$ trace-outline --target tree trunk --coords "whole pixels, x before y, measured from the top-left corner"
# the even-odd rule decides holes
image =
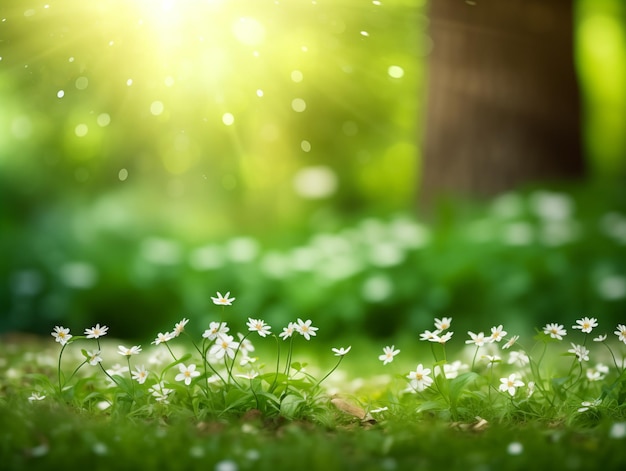
[[[421,181],[420,207],[427,209],[440,196],[487,196],[515,188],[525,182],[537,182],[584,176],[585,168],[582,152],[580,125],[580,100],[573,55],[573,0],[476,0],[472,2],[460,0],[432,0],[430,17],[433,48],[430,58],[426,118],[426,129]]]

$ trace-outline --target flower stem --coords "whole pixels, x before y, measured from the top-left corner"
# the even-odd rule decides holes
[[[120,385],[118,381],[111,375],[105,370],[101,362],[98,362],[98,365],[105,375],[110,379],[119,387]]]
[[[165,346],[168,350],[174,360],[174,361],[178,361],[178,360],[169,346],[166,342],[163,342]]]
[[[133,402],[135,399],[135,391],[134,382],[132,376],[131,366],[130,361],[130,356],[127,356],[127,360],[131,385],[131,391],[132,393],[131,398]]]
[[[480,347],[477,345],[475,352],[473,356],[472,364],[471,365],[471,370],[469,371],[473,371],[474,369],[476,359],[478,351]]]
[[[61,368],[62,356],[67,343],[64,343],[61,349],[59,354],[58,365],[58,375],[59,395],[63,394],[62,393],[62,387],[61,374],[62,376]]]
[[[280,364],[280,343],[278,337],[275,335],[273,335],[276,341],[277,345],[277,357],[276,372],[273,383],[272,384],[269,389],[270,392],[274,392],[273,391],[277,382],[279,372]]]
[[[336,370],[342,361],[344,357],[340,356],[338,361],[332,369],[321,379],[317,382],[313,388],[314,391],[325,379],[326,379]]]

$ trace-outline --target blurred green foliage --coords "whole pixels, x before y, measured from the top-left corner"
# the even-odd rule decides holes
[[[505,195],[489,207],[466,212],[461,202],[440,208],[434,225],[428,227],[411,214],[419,170],[418,133],[424,86],[423,59],[429,53],[426,2],[412,0],[315,2],[277,1],[65,1],[43,4],[9,0],[0,7],[0,245],[0,331],[23,330],[48,333],[54,323],[80,330],[96,322],[108,324],[114,336],[145,337],[184,317],[192,318],[198,330],[206,328],[212,308],[210,298],[217,290],[237,296],[235,315],[262,317],[273,324],[310,316],[330,337],[357,332],[377,336],[429,327],[434,316],[448,315],[477,330],[476,323],[512,322],[520,327],[582,315],[614,317],[624,312],[626,268],[622,259],[626,213],[622,189],[580,189],[571,195],[531,192]],[[605,109],[598,94],[612,78],[594,73],[594,48],[586,48],[581,56],[592,118]],[[616,58],[623,49],[623,29],[607,39]],[[582,37],[596,31],[583,19],[598,12],[587,5],[581,12]],[[536,198],[562,210],[555,218],[541,214]],[[611,153],[619,154],[619,123],[611,128]],[[612,174],[624,161],[608,156],[604,167]],[[606,126],[588,125],[608,133]]]
[[[591,166],[596,175],[602,178],[612,178],[617,175],[623,177],[626,173],[626,74],[626,3],[618,0],[577,0],[576,25],[577,40],[576,55],[585,109],[584,126],[584,137],[589,154]]]
[[[133,242],[119,233],[98,230],[93,236],[99,243],[72,250],[80,242],[70,227],[55,228],[56,241],[67,248],[67,255],[34,236],[29,263],[10,273],[9,316],[3,319],[3,329],[34,329],[46,334],[57,323],[79,330],[99,322],[108,324],[116,337],[151,338],[159,331],[170,330],[174,322],[185,316],[192,320],[190,328],[199,334],[220,312],[210,299],[218,290],[238,298],[225,315],[233,319],[262,318],[278,329],[298,317],[313,319],[327,340],[358,334],[381,337],[401,332],[416,334],[432,326],[433,317],[452,316],[457,330],[488,330],[489,326],[504,323],[510,332],[526,333],[548,322],[568,322],[583,315],[595,316],[608,330],[621,321],[626,303],[626,200],[623,188],[604,190],[598,188],[568,193],[539,190],[503,195],[486,208],[460,211],[457,203],[441,209],[438,222],[428,227],[407,213],[385,218],[368,217],[349,223],[338,219],[324,231],[289,233],[291,243],[238,236],[198,244],[170,233],[150,234]]]

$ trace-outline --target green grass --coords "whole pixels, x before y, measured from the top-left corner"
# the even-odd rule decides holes
[[[567,426],[536,421],[518,423],[492,423],[478,430],[436,420],[407,409],[405,414],[394,415],[383,421],[364,424],[355,419],[348,420],[337,412],[327,411],[333,423],[325,425],[308,421],[263,420],[258,418],[198,422],[183,417],[167,420],[130,420],[96,417],[64,406],[39,403],[30,405],[13,399],[0,401],[0,447],[4,469],[55,469],[80,465],[96,470],[122,469],[163,470],[230,470],[237,469],[274,470],[281,469],[368,470],[419,469],[474,470],[501,469],[509,470],[546,469],[622,469],[626,461],[624,430],[626,422],[615,423],[610,417],[601,417],[592,425]]]
[[[520,338],[505,349],[505,341],[465,346],[470,337],[458,332],[445,343],[418,341],[407,344],[407,338],[399,337],[395,347],[402,351],[386,365],[377,359],[383,348],[375,341],[357,337],[346,356],[333,356],[329,348],[313,336],[308,342],[296,333],[283,341],[251,333],[259,360],[241,367],[236,358],[222,363],[214,358],[205,366],[202,358],[213,342],[196,343],[186,331],[162,345],[146,347],[136,355],[125,357],[115,350],[118,343],[107,335],[92,340],[76,334],[64,346],[51,339],[5,339],[0,345],[0,448],[3,469],[54,469],[79,463],[92,469],[192,470],[301,469],[347,470],[440,469],[452,470],[525,469],[622,469],[626,462],[626,378],[622,337],[593,342],[606,326],[601,324],[588,334],[570,327],[561,341],[539,330],[533,339]],[[115,361],[132,367],[140,363],[151,364],[147,382],[132,381],[128,372],[111,373]],[[176,377],[179,364],[195,363],[202,372],[187,385]],[[419,363],[433,380],[416,387],[406,375]],[[522,382],[512,394],[498,387],[512,373]],[[163,402],[149,388],[162,381],[171,392]],[[587,345],[590,358],[582,361],[568,350],[575,345]],[[528,354],[528,363],[508,364],[510,351]],[[86,364],[96,346],[103,360],[95,365]],[[434,368],[454,365],[457,359],[461,367],[437,375]],[[238,374],[252,369],[260,376],[245,382]],[[600,368],[597,363],[604,363],[600,380],[592,380],[588,371]],[[486,354],[499,356],[501,361],[487,362]],[[283,346],[283,356],[276,361],[277,346]],[[159,351],[163,355],[159,364],[151,361]],[[583,402],[596,402],[583,411]],[[222,379],[206,382],[215,374]]]

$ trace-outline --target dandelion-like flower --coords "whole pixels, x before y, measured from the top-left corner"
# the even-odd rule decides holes
[[[436,342],[441,344],[445,344],[446,342],[450,340],[454,333],[455,332],[449,331],[442,335],[438,335],[430,339],[428,339],[432,342]]]
[[[550,337],[555,339],[562,340],[566,334],[566,330],[564,329],[562,325],[555,323],[550,323],[545,326],[543,331],[546,335],[550,335]]]
[[[114,376],[123,376],[127,371],[128,373],[128,366],[121,365],[117,363],[112,366],[112,367],[107,369],[106,371],[109,375]],[[113,383],[114,386],[117,383]]]
[[[251,352],[255,351],[255,348],[251,341],[242,334],[238,332],[239,343],[238,347],[241,354],[240,366],[244,366],[250,363],[254,363],[257,359],[256,357],[251,357],[250,354]]]
[[[310,340],[310,336],[316,336],[316,332],[318,328],[311,325],[312,321],[309,319],[305,322],[298,318],[297,323],[294,327],[297,332],[304,336],[306,340]]]
[[[424,368],[422,364],[419,364],[415,371],[410,372],[407,376],[410,380],[410,387],[419,392],[423,391],[425,388],[430,386],[433,382],[433,378],[430,377],[431,370],[428,368]]]
[[[178,337],[184,330],[186,325],[189,321],[188,319],[184,318],[181,321],[175,324],[175,327],[172,333],[174,337]]]
[[[100,356],[101,352],[100,350],[96,350],[94,351],[87,351],[86,353],[87,357],[87,361],[90,365],[94,366],[101,362],[102,362],[102,358]]]
[[[262,337],[264,337],[271,333],[271,327],[264,322],[263,320],[257,319],[248,318],[247,326],[249,329],[249,331],[256,331]]]
[[[468,335],[470,336],[470,339],[465,341],[466,344],[474,344],[478,347],[482,347],[488,340],[489,339],[486,339],[483,332],[478,332],[480,333],[476,334],[470,331],[468,331]]]
[[[149,374],[149,370],[148,372],[142,364],[141,366],[137,366],[134,371],[131,372],[131,375],[132,379],[136,380],[139,384],[144,384]]]
[[[577,345],[573,343],[571,343],[572,348],[568,350],[569,353],[573,353],[577,357],[579,362],[586,361],[590,360],[589,359],[589,350],[585,347],[581,345]]]
[[[502,347],[502,349],[507,349],[509,348],[516,343],[519,338],[519,335],[515,335],[509,339]]]
[[[451,363],[443,365],[444,372],[447,378],[454,379],[461,372],[469,369],[469,365],[465,364],[459,360],[456,360]]]
[[[232,305],[232,303],[235,299],[234,297],[229,299],[230,293],[231,292],[227,292],[224,296],[219,292],[217,292],[217,297],[211,297],[212,300],[214,304],[219,305]]]
[[[618,339],[626,344],[626,325],[620,324],[618,324],[616,328],[618,329],[613,333],[618,336]]]
[[[456,378],[461,371],[467,369],[468,365],[463,364],[461,361],[457,360],[451,363],[447,363],[443,364],[443,375],[448,379],[452,379]],[[441,366],[437,365],[434,371],[436,375],[441,376],[442,372]]]
[[[184,381],[185,385],[189,386],[193,378],[200,376],[201,373],[198,371],[196,371],[196,364],[191,364],[188,366],[182,363],[178,365],[179,370],[179,374],[175,375],[175,381]]]
[[[229,332],[229,328],[225,322],[211,322],[209,325],[209,329],[205,330],[205,331],[202,335],[202,337],[206,338],[212,341],[216,340],[220,334],[225,334]]]
[[[499,356],[495,355],[482,355],[481,358],[486,360],[489,366],[493,367],[495,364],[501,361],[501,359]]]
[[[444,317],[441,319],[435,318],[435,322],[434,324],[437,330],[442,331],[447,330],[451,325],[452,318],[450,317]]]
[[[97,339],[107,334],[108,328],[107,326],[102,326],[101,327],[99,323],[98,324],[90,329],[85,329],[85,334],[87,339],[93,338]]]
[[[282,332],[278,336],[284,340],[291,337],[295,331],[296,324],[292,322],[290,322],[287,327],[284,327]]]
[[[383,354],[378,357],[380,361],[383,361],[383,365],[385,365],[393,361],[394,357],[401,351],[398,349],[393,349],[396,347],[393,345],[391,346],[385,346],[383,349]]]
[[[587,380],[591,382],[600,381],[604,379],[609,371],[609,367],[601,363],[598,363],[595,367],[586,369],[586,374]]]
[[[40,401],[46,398],[46,396],[41,394],[37,392],[33,392],[28,399],[29,403],[30,402]]]
[[[581,413],[587,411],[591,409],[594,409],[600,405],[601,401],[600,399],[595,399],[597,400],[589,401],[584,401],[581,403],[581,407],[577,409],[577,412]]]
[[[125,356],[129,356],[139,354],[142,350],[141,346],[133,346],[130,348],[128,348],[122,345],[118,345],[118,353]]]
[[[248,339],[242,334],[238,332],[239,344],[239,351],[245,355],[255,351],[255,348],[252,342]]]
[[[517,379],[517,375],[514,373],[507,377],[499,379],[501,383],[499,386],[499,390],[503,392],[508,392],[512,396],[514,396],[516,392],[516,389],[525,385],[522,381]]]
[[[590,333],[593,328],[597,327],[598,323],[596,318],[585,317],[576,321],[576,325],[571,326],[574,329],[579,329],[585,333]]]
[[[72,337],[70,333],[70,328],[65,328],[61,326],[54,326],[54,331],[50,334],[56,339],[54,340],[64,346]]]
[[[158,334],[156,339],[152,342],[152,344],[157,345],[161,343],[165,343],[174,338],[174,336],[171,332],[168,332],[164,333],[160,333]]]
[[[155,384],[148,389],[151,395],[155,397],[156,401],[165,404],[170,404],[168,399],[169,395],[173,392],[173,390],[165,387],[165,385],[163,381]]]
[[[528,356],[524,352],[520,351],[511,351],[507,362],[509,364],[516,364],[523,367],[524,366],[529,364],[530,360]]]
[[[235,354],[235,350],[239,344],[234,341],[234,337],[223,333],[216,340],[215,344],[209,349],[209,354],[214,356],[219,359],[223,359],[225,355],[232,359]]]
[[[240,362],[238,363],[242,366],[244,366],[249,364],[254,363],[258,360],[258,357],[254,357],[250,356],[246,353],[244,353],[241,358]]]
[[[432,331],[426,330],[424,332],[420,334],[420,340],[431,341],[438,341],[439,335],[442,332],[439,330]]]
[[[246,379],[251,380],[257,377],[260,374],[256,371],[252,370],[248,372],[243,374],[238,374],[235,376]]]
[[[347,354],[351,349],[351,346],[349,346],[345,348],[344,347],[336,348],[332,348],[333,353],[334,351],[335,356],[343,356]]]
[[[491,332],[490,339],[491,342],[499,342],[507,335],[507,331],[503,331],[503,327],[504,326],[500,325],[499,326],[495,326],[491,328]]]

